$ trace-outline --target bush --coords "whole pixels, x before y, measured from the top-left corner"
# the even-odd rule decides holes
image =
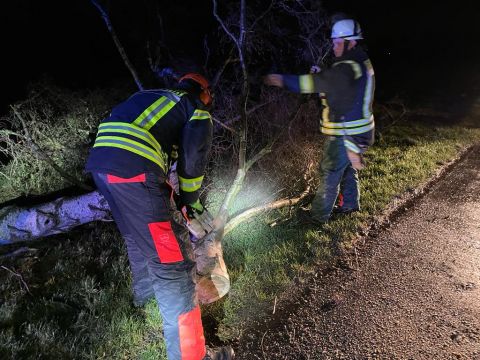
[[[110,109],[113,103],[117,101],[121,91],[96,91],[78,92],[59,88],[45,81],[34,86],[30,92],[28,99],[14,105],[20,117],[11,110],[9,114],[1,119],[0,142],[0,150],[4,156],[6,164],[0,166],[0,203],[20,196],[44,194],[64,188],[72,185],[46,162],[41,156],[47,156],[66,173],[82,182],[86,179],[83,170],[84,164],[99,121]]]

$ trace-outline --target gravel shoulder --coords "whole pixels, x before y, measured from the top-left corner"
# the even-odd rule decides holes
[[[427,194],[414,203],[408,210],[395,218],[388,228],[367,237],[357,253],[350,261],[351,267],[335,267],[321,270],[298,285],[297,296],[284,308],[278,307],[277,313],[242,338],[236,348],[237,358],[244,359],[480,359],[480,146],[476,146],[449,172],[431,187]]]

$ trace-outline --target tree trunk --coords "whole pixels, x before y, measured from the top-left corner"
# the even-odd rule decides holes
[[[110,220],[110,210],[107,202],[98,192],[94,191],[77,197],[62,197],[51,202],[29,208],[25,208],[13,206],[8,206],[0,210],[0,245],[5,245],[20,242],[33,240],[55,234],[68,232],[73,228],[79,225],[98,220]]]

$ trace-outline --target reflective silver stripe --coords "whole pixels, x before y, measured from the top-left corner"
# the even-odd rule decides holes
[[[364,101],[363,106],[363,116],[366,117],[370,117],[372,113],[373,97],[373,80],[374,72],[373,67],[370,61],[366,60],[364,64],[367,70],[367,81],[365,91],[365,95],[363,101]]]
[[[361,153],[361,149],[353,142],[349,140],[345,139],[344,138],[344,143],[346,148],[356,153]]]
[[[157,141],[148,131],[138,128],[137,126],[126,123],[116,122],[111,122],[107,123],[100,124],[98,133],[110,132],[111,133],[125,133],[140,138],[144,141],[151,145],[158,153],[162,152],[161,146]]]
[[[166,97],[163,97],[162,101],[153,109],[149,112],[146,115],[137,126],[144,128],[148,123],[151,120],[159,113],[165,108],[170,105],[172,101]]]
[[[337,128],[333,129],[325,127],[322,126],[321,131],[323,133],[329,135],[355,135],[364,133],[374,129],[374,123],[373,118],[372,116],[372,121],[368,124],[364,126],[356,128],[341,128],[337,129]]]
[[[340,129],[356,127],[359,127],[364,125],[368,125],[374,119],[370,118],[369,118],[357,120],[352,121],[348,121],[340,123],[336,122],[324,121],[322,122],[322,126],[327,128]]]
[[[170,100],[175,102],[175,103],[179,101],[181,96],[178,96],[181,94],[171,91],[164,91],[166,92],[162,95],[168,98]]]
[[[166,172],[166,162],[164,158],[163,158],[153,150],[149,148],[142,144],[138,143],[133,140],[127,139],[122,139],[117,137],[109,136],[101,136],[97,138],[93,147],[105,146],[106,147],[115,147],[129,151],[130,151],[146,158],[152,161],[161,167]]]
[[[168,98],[173,101],[177,102],[181,99],[179,98],[187,93],[183,91],[170,90],[164,89],[157,90],[159,89],[151,89],[149,90],[143,90],[142,93],[152,93],[160,96],[164,96]]]

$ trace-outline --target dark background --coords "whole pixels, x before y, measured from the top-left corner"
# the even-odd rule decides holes
[[[362,26],[377,77],[377,97],[382,100],[397,94],[410,101],[418,103],[435,98],[439,105],[447,109],[461,99],[472,95],[478,90],[480,50],[479,42],[480,32],[477,20],[480,14],[474,7],[474,2],[402,1],[393,2],[377,1],[325,0],[322,5],[330,12],[343,11],[357,18]],[[8,104],[25,97],[28,84],[48,75],[58,85],[76,89],[110,86],[121,81],[128,82],[132,80],[98,12],[88,0],[50,1],[18,0],[3,3],[1,12],[2,40],[3,49],[1,114],[6,111]],[[191,1],[159,1],[161,11],[164,16],[167,42],[172,51],[194,58],[203,52],[203,33],[217,29],[218,24],[213,19],[210,0]],[[128,54],[139,71],[148,71],[144,52],[145,44],[139,44],[138,39],[148,32],[154,37],[159,31],[152,15],[156,10],[149,0],[117,0],[101,2],[108,5],[112,22]]]

